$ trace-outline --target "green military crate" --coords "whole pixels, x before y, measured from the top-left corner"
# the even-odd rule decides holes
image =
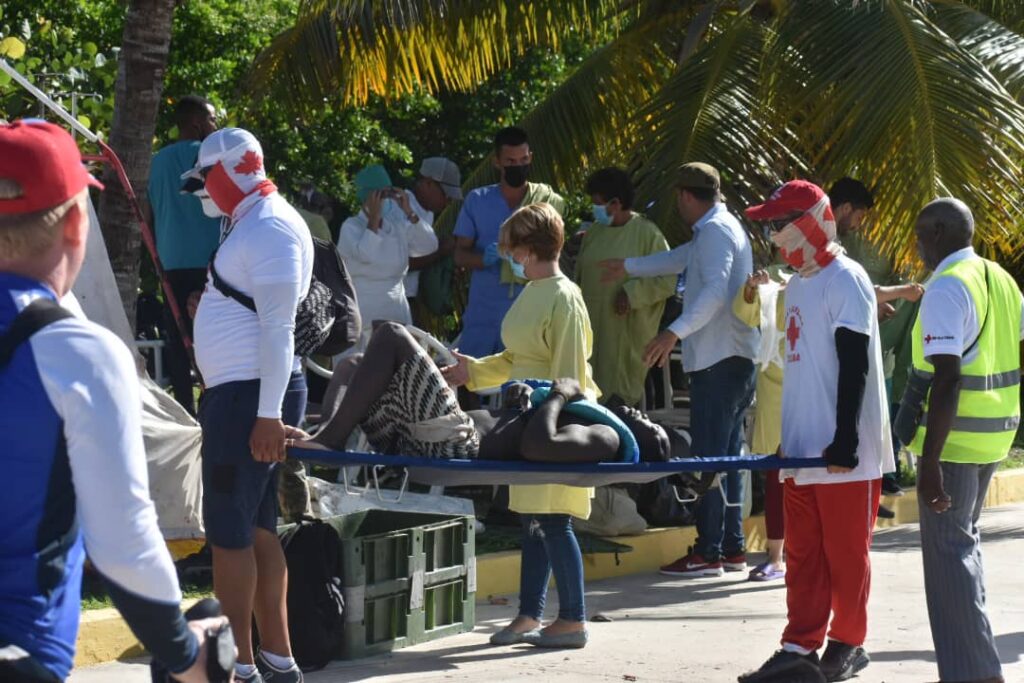
[[[435,514],[371,510],[324,519],[337,530],[342,541],[343,589],[345,600],[345,644],[342,657],[351,659],[372,655],[471,630],[475,620],[476,563],[472,517]]]

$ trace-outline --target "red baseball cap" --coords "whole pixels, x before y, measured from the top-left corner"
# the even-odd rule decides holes
[[[15,181],[22,189],[21,196],[9,199],[0,199],[0,214],[11,215],[47,210],[60,205],[76,195],[87,186],[103,189],[103,185],[89,174],[83,164],[79,150],[71,135],[59,126],[43,121],[17,121],[11,124],[0,125],[0,178]]]
[[[816,185],[808,181],[802,180],[794,180],[784,184],[773,192],[768,200],[762,204],[753,206],[745,210],[745,215],[752,220],[761,221],[766,221],[797,212],[806,212],[816,205],[825,195],[824,191]]]

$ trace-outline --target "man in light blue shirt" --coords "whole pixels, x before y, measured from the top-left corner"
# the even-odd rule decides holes
[[[751,242],[739,221],[720,202],[720,178],[716,169],[700,162],[683,165],[677,184],[678,209],[684,221],[693,226],[693,240],[671,251],[640,258],[616,259],[603,262],[609,278],[619,276],[645,277],[686,273],[683,314],[648,344],[644,356],[648,366],[664,366],[677,343],[682,342],[683,366],[690,380],[690,426],[694,456],[739,455],[743,442],[743,417],[752,400],[755,382],[754,360],[759,342],[759,331],[749,328],[733,314],[731,303],[753,268]],[[725,507],[720,491],[716,488],[704,496],[696,509],[698,537],[692,552],[661,569],[664,574],[676,576],[719,576],[725,571],[744,571],[746,567],[741,507]],[[731,472],[724,479],[730,501],[737,502],[743,497],[741,473]]]
[[[174,112],[180,139],[162,149],[153,157],[148,185],[148,200],[151,207],[150,221],[155,233],[158,254],[190,336],[192,331],[191,317],[187,311],[189,298],[203,290],[206,282],[206,270],[212,253],[219,243],[220,218],[210,218],[204,214],[201,201],[194,195],[181,193],[181,175],[194,167],[202,140],[217,129],[214,107],[206,99],[196,96],[186,96],[179,101]],[[165,306],[165,328],[167,332],[167,345],[164,352],[174,398],[194,416],[195,412],[191,363],[169,308]]]

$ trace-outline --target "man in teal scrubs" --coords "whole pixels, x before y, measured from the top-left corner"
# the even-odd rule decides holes
[[[214,108],[210,102],[199,96],[186,96],[179,101],[174,112],[179,134],[179,140],[163,148],[153,157],[148,185],[148,200],[151,207],[150,223],[155,232],[158,254],[190,336],[192,331],[191,317],[188,313],[188,299],[194,295],[196,299],[205,286],[207,266],[212,253],[219,243],[220,219],[207,217],[203,211],[201,201],[195,195],[181,193],[181,175],[195,166],[201,141],[217,128]],[[194,416],[195,410],[190,361],[169,308],[165,305],[165,325],[167,340],[164,354],[174,398]]]
[[[526,132],[518,127],[507,127],[497,133],[494,140],[494,164],[501,174],[500,183],[475,189],[468,194],[458,216],[454,232],[456,243],[454,258],[456,265],[472,271],[468,304],[463,315],[463,326],[459,346],[461,352],[472,357],[482,357],[504,350],[500,335],[502,320],[527,281],[514,278],[507,262],[498,255],[497,245],[500,226],[520,206],[542,202],[550,203],[560,214],[564,211],[564,199],[546,184],[527,182],[532,156]]]

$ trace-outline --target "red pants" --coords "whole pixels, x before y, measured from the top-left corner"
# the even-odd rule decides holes
[[[768,540],[783,540],[785,536],[784,507],[784,488],[779,479],[779,470],[770,470],[765,472],[764,513],[765,518],[766,536]]]
[[[828,628],[828,638],[859,647],[864,642],[867,628],[867,608],[870,586],[870,547],[880,494],[881,480],[798,486],[790,479],[785,482],[785,539],[788,622],[781,641],[812,651],[821,648]]]

